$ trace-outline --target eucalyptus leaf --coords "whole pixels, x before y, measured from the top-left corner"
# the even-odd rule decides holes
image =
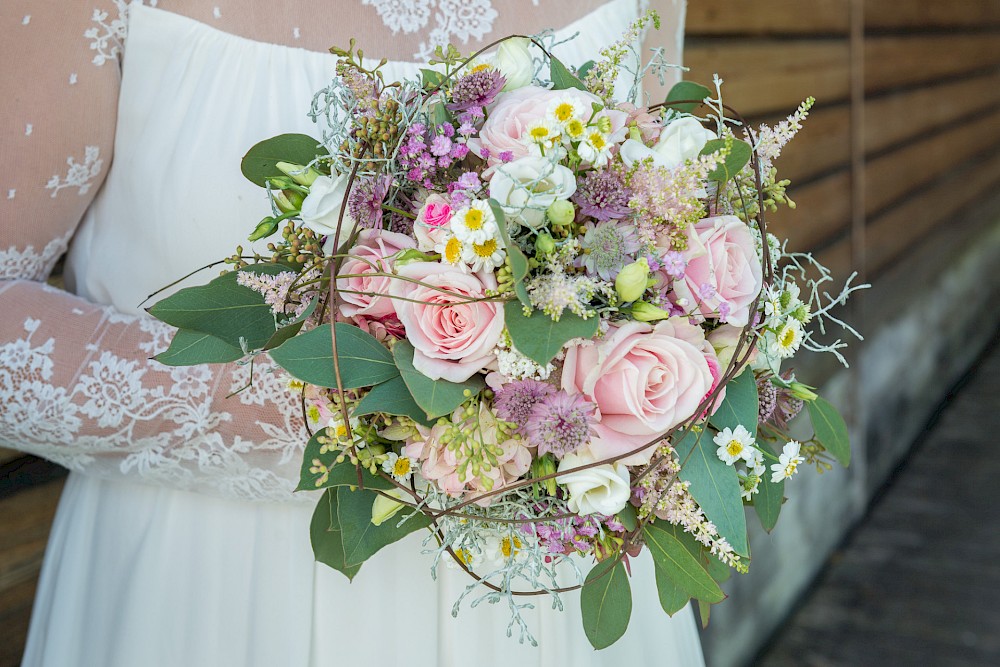
[[[524,315],[524,308],[519,301],[509,301],[504,305],[505,323],[513,344],[518,351],[543,367],[551,361],[568,341],[575,338],[592,338],[597,332],[599,317],[584,319],[568,311],[564,312],[558,322],[540,311],[533,309],[528,317]]]
[[[327,489],[318,503],[312,518],[310,528],[310,537],[315,559],[343,573],[351,581],[360,569],[360,565],[347,566],[343,544],[343,540],[339,522],[337,489]]]
[[[708,174],[708,178],[723,184],[736,176],[750,160],[752,153],[752,148],[747,142],[733,138],[730,151],[723,162]],[[723,149],[728,142],[724,138],[707,141],[701,152],[702,155],[710,155]]]
[[[284,175],[276,166],[278,162],[286,162],[295,164],[306,165],[315,160],[317,156],[329,154],[327,150],[315,139],[303,134],[284,134],[256,143],[244,157],[241,164],[242,173],[249,180],[259,186],[266,187],[267,179]]]
[[[845,421],[833,405],[821,397],[806,403],[817,441],[845,467],[850,464],[851,456],[849,433]]]
[[[319,302],[319,297],[315,296],[303,312],[293,320],[282,326],[273,334],[264,347],[265,351],[278,347],[297,334],[301,329],[305,322],[314,312]]]
[[[338,504],[338,513],[346,564],[350,567],[358,567],[382,548],[401,539],[410,533],[430,525],[432,520],[422,513],[409,510],[404,511],[413,514],[400,525],[396,526],[405,514],[376,526],[371,522],[373,503],[378,495],[374,491],[358,489],[351,490],[347,485],[336,488]]]
[[[336,323],[338,358],[343,388],[350,389],[376,385],[397,376],[398,372],[391,353],[371,335],[357,327],[344,323]],[[317,386],[336,388],[337,384],[333,357],[331,325],[325,324],[302,334],[295,336],[270,352],[272,360],[298,379]]]
[[[228,363],[244,357],[242,350],[208,334],[183,329],[179,329],[175,333],[167,350],[155,356],[154,359],[165,365],[172,366],[188,366],[209,363]]]
[[[672,616],[685,607],[692,597],[677,585],[667,573],[666,569],[661,567],[655,567],[654,569],[658,596],[661,606],[668,615]]]
[[[740,425],[744,426],[750,433],[752,437],[756,438],[759,410],[759,397],[755,377],[752,369],[748,368],[726,385],[726,396],[719,408],[710,418],[710,423],[720,431],[728,427],[733,430]]]
[[[581,81],[585,79],[587,75],[594,66],[596,61],[592,60],[588,60],[579,67],[577,71],[577,76]]]
[[[629,503],[617,514],[618,518],[627,531],[634,531],[638,525],[638,521],[636,509],[634,506]]]
[[[444,75],[438,71],[426,68],[421,68],[420,70],[422,77],[422,81],[424,89],[430,89],[439,86],[444,80]]]
[[[576,76],[558,59],[554,56],[550,56],[550,75],[553,85],[553,90],[561,90],[573,88],[578,89],[583,91],[587,91],[585,84]]]
[[[523,305],[527,307],[532,307],[527,291],[524,285],[524,281],[530,270],[528,259],[518,246],[513,243],[508,230],[505,213],[499,203],[491,197],[489,204],[497,222],[500,233],[505,245],[508,260],[511,270],[515,294]]]
[[[759,483],[758,491],[753,498],[754,508],[763,528],[768,532],[772,531],[776,524],[781,508],[784,496],[785,481],[771,482],[771,473],[768,465]],[[764,444],[758,443],[760,447],[767,448]]]
[[[584,630],[589,640],[595,649],[602,649],[615,643],[627,630],[632,608],[632,599],[630,585],[623,563],[610,561],[605,561],[594,566],[588,574],[581,592],[580,601]]]
[[[700,101],[710,96],[711,92],[708,88],[700,84],[688,81],[681,81],[673,86],[668,93],[664,106],[669,107],[683,113],[692,113],[701,103]],[[691,100],[697,100],[697,102],[691,102]]]
[[[702,565],[674,535],[671,530],[665,529],[656,522],[646,523],[643,529],[645,538],[656,568],[664,570],[665,574],[685,593],[691,597],[712,602],[719,602],[725,597],[719,586]]]
[[[430,420],[449,414],[466,400],[465,392],[469,390],[473,396],[477,394],[486,386],[483,379],[478,373],[463,383],[453,383],[441,379],[433,380],[415,369],[413,365],[414,348],[407,340],[398,340],[393,348],[393,357],[399,372],[413,398]]]
[[[353,414],[357,416],[380,413],[409,417],[412,420],[425,426],[433,425],[433,421],[428,419],[425,413],[415,401],[401,376],[397,376],[373,387],[361,400],[354,409]]]
[[[210,335],[231,346],[242,350],[241,339],[249,350],[262,349],[276,331],[273,313],[261,294],[237,283],[238,273],[247,272],[270,275],[275,275],[289,269],[280,265],[263,263],[252,265],[239,271],[228,272],[203,285],[182,289],[154,304],[148,311],[153,316],[177,328]]]
[[[736,553],[742,556],[749,556],[745,514],[738,475],[735,468],[724,463],[716,454],[715,445],[709,432],[705,431],[700,435],[692,431],[674,446],[678,459],[682,465],[679,478],[690,483],[689,491],[710,521],[714,523],[720,535],[726,539]]]

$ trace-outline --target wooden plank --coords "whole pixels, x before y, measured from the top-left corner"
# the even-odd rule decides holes
[[[932,81],[964,73],[985,69],[1000,64],[1000,38],[995,34],[966,34],[962,35],[916,35],[866,38],[865,47],[865,91],[871,93],[894,87]]]
[[[781,155],[775,163],[779,178],[791,179],[794,186],[844,166],[849,162],[850,114],[848,105],[826,105],[818,104],[803,124],[803,128],[783,150]],[[788,113],[751,120],[750,125],[756,129],[761,123],[773,126],[785,118]]]
[[[688,4],[686,20],[686,31],[688,35],[826,34],[847,32],[848,24],[849,0],[810,0],[807,5],[800,0],[755,0],[751,2],[734,2],[730,0],[696,0]]]
[[[873,274],[885,269],[939,225],[953,221],[953,216],[969,204],[996,192],[1000,182],[1000,151],[994,151],[985,158],[974,158],[926,190],[912,197],[869,222],[866,232],[868,241],[868,265]]]
[[[809,251],[826,244],[832,239],[844,234],[849,227],[850,219],[850,172],[845,169],[803,187],[790,189],[789,194],[796,203],[796,210],[780,206],[778,211],[767,218],[769,229],[781,239],[787,238],[789,250],[799,252]]]
[[[39,570],[52,521],[64,482],[60,480],[20,491],[0,501],[0,553],[0,591],[15,586],[36,576]]]
[[[4,641],[0,642],[0,667],[16,667],[21,664],[37,582],[34,577],[13,587],[0,591],[0,625],[4,632]]]
[[[723,90],[724,101],[746,117],[773,112],[789,113],[806,97],[812,95],[825,105],[847,99],[849,90],[849,71],[848,42],[844,40],[743,40],[701,39],[690,40],[685,50],[685,64],[692,69],[684,77],[711,86],[714,73],[718,73],[724,81]]]
[[[1000,106],[1000,72],[959,81],[945,83],[867,100],[865,106],[865,147],[868,154],[908,140],[913,140],[929,130],[985,110]]]
[[[4,464],[21,457],[25,455],[23,453],[16,450],[0,448],[0,465]]]
[[[871,215],[891,204],[902,200],[905,196],[946,177],[949,173],[974,155],[980,154],[984,147],[1000,144],[1000,110],[963,124],[955,126],[922,140],[908,144],[901,148],[869,162],[866,167],[867,211]]]
[[[978,28],[992,26],[1000,26],[1000,3],[995,0],[961,0],[950,2],[934,2],[926,0],[865,0],[865,21],[868,28],[888,29],[899,28],[946,28],[963,27]]]

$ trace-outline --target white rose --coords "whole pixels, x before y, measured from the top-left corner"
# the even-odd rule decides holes
[[[514,38],[504,41],[499,47],[495,59],[497,67],[504,76],[506,80],[503,90],[508,91],[523,87],[531,84],[533,80],[535,71],[535,65],[529,50],[530,40],[526,38]]]
[[[567,505],[570,510],[581,515],[598,514],[607,516],[613,515],[625,507],[631,495],[630,482],[630,474],[625,464],[617,463],[613,465],[606,464],[556,477],[557,482],[566,486],[570,495]],[[569,470],[594,461],[592,457],[584,454],[570,453],[562,458],[557,471]]]
[[[707,142],[717,138],[716,134],[703,126],[699,120],[693,117],[687,117],[672,122],[663,130],[656,145],[652,149],[638,141],[629,138],[623,145],[620,153],[624,162],[630,167],[636,162],[652,157],[655,164],[668,169],[673,169],[687,161],[698,157]]]
[[[340,213],[346,202],[348,175],[344,174],[335,177],[323,176],[316,178],[301,206],[301,217],[305,226],[320,235],[333,236],[336,232]],[[354,229],[355,222],[345,210],[340,235],[341,242],[348,238]]]
[[[572,171],[566,167],[551,162],[543,157],[524,157],[507,164],[497,166],[490,183],[490,196],[499,202],[507,215],[516,218],[523,224],[533,228],[541,226],[544,221],[546,209],[557,200],[568,200],[576,191],[576,182]]]

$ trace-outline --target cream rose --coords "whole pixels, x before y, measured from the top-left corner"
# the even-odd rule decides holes
[[[529,50],[530,40],[526,38],[513,38],[504,41],[498,48],[495,58],[496,65],[507,81],[502,90],[511,91],[529,85],[534,79],[535,65]]]
[[[599,416],[589,448],[596,459],[626,454],[692,416],[700,403],[713,387],[714,379],[706,354],[709,349],[700,328],[679,317],[672,317],[653,326],[642,322],[631,322],[611,328],[603,340],[568,348],[562,374],[562,388],[569,393],[580,393],[597,405]],[[622,459],[625,464],[638,465],[648,462],[654,446]]]
[[[555,163],[544,157],[524,157],[508,164],[498,166],[490,182],[490,197],[497,200],[509,218],[514,219],[529,227],[534,228],[541,226],[545,219],[546,209],[555,202],[568,200],[576,191],[576,181],[572,171],[566,167]]]
[[[606,464],[558,476],[555,481],[566,486],[570,496],[567,505],[569,510],[581,515],[596,514],[607,516],[613,515],[625,507],[631,495],[629,471],[625,464],[617,463],[613,465]],[[571,453],[564,455],[556,472],[562,472],[596,461],[587,454]]]
[[[396,313],[393,301],[389,296],[389,287],[396,279],[384,276],[372,275],[378,273],[391,273],[393,265],[392,256],[404,249],[415,248],[415,242],[406,235],[382,230],[364,229],[359,233],[356,245],[350,249],[340,268],[337,283],[341,301],[339,309],[342,316],[351,318],[359,316],[377,319]]]
[[[346,203],[348,174],[336,176],[321,176],[315,179],[301,206],[301,217],[305,226],[318,234],[333,237],[336,233],[340,212]],[[340,235],[340,242],[348,239],[354,228],[355,222],[345,210]]]
[[[461,269],[437,262],[415,262],[399,268],[397,272],[402,279],[392,279],[389,291],[395,299],[396,314],[405,329],[407,337],[415,349],[413,364],[416,369],[433,380],[444,379],[453,382],[463,382],[495,360],[494,350],[504,326],[502,302],[491,300],[474,301],[486,296],[486,290],[496,290],[497,282],[492,272],[466,273]]]
[[[632,139],[625,142],[621,149],[622,160],[630,167],[636,162],[652,157],[656,165],[669,169],[674,169],[687,161],[697,158],[707,142],[717,138],[716,134],[703,126],[697,118],[687,117],[672,122],[663,129],[656,144],[651,148],[640,142]]]

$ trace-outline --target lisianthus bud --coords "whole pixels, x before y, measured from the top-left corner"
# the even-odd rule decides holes
[[[300,210],[305,197],[302,193],[295,190],[283,190],[282,192],[290,203],[295,208],[292,210]]]
[[[638,321],[649,322],[670,318],[670,312],[643,301],[637,301],[632,305],[631,310],[632,317]]]
[[[298,207],[288,198],[283,190],[272,190],[271,194],[278,209],[285,213],[298,210],[301,205],[301,201]]]
[[[536,251],[540,254],[547,254],[553,252],[555,248],[555,243],[551,236],[547,234],[541,234],[536,238],[535,245]]]
[[[376,526],[380,526],[385,521],[389,519],[399,512],[405,505],[397,500],[404,498],[404,492],[398,489],[392,489],[384,492],[393,498],[379,494],[374,501],[372,507],[371,523]]]
[[[789,389],[794,397],[798,398],[805,401],[815,401],[819,396],[808,386],[798,382],[790,382]]]
[[[437,255],[425,253],[413,248],[409,248],[400,252],[395,256],[394,265],[399,267],[416,262],[426,262],[435,261],[440,258]]]
[[[575,207],[572,202],[565,200],[557,200],[548,207],[546,213],[551,223],[556,226],[568,225],[575,219]]]
[[[615,280],[615,289],[621,301],[626,302],[634,301],[640,298],[646,289],[650,270],[648,262],[644,257],[622,268]]]
[[[298,164],[283,162],[277,162],[276,167],[283,173],[290,177],[296,182],[307,187],[311,185],[321,174],[311,167],[307,168]]]
[[[501,43],[496,54],[496,64],[506,81],[503,90],[510,91],[530,85],[534,77],[535,66],[529,48],[531,41],[526,38],[510,38]]]

